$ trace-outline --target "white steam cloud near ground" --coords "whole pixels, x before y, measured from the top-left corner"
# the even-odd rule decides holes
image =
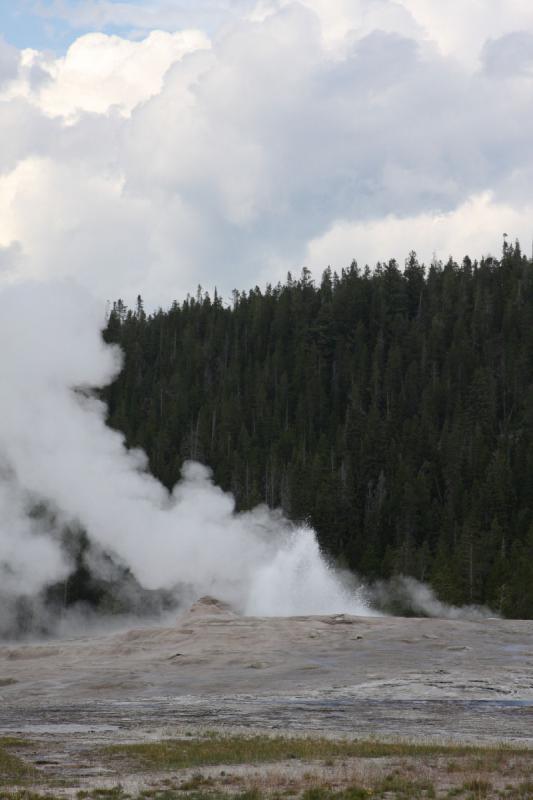
[[[122,436],[105,426],[105,407],[89,391],[110,381],[121,364],[119,351],[103,343],[100,331],[103,322],[100,303],[88,301],[86,293],[58,284],[45,287],[23,286],[1,291],[0,339],[3,344],[0,401],[0,450],[3,456],[0,489],[0,591],[6,597],[36,594],[47,586],[66,578],[70,569],[57,534],[62,525],[79,526],[87,532],[90,542],[130,570],[143,588],[177,590],[193,599],[210,592],[247,614],[278,615],[338,612],[371,613],[360,596],[348,588],[322,558],[313,530],[293,527],[263,506],[249,513],[235,514],[233,498],[214,486],[206,467],[192,462],[184,466],[182,479],[170,494],[147,472],[144,454],[125,450]],[[29,514],[37,502],[44,504],[53,513],[55,530]]]
[[[66,580],[73,567],[60,536],[64,528],[84,530],[94,551],[90,568],[105,577],[110,563],[100,555],[105,554],[130,571],[142,589],[174,591],[176,599],[192,601],[207,592],[227,602],[242,613],[259,616],[340,613],[374,615],[369,596],[383,606],[392,595],[417,613],[451,617],[479,612],[450,609],[437,601],[429,589],[411,579],[402,579],[393,587],[381,583],[368,592],[330,566],[320,552],[315,533],[309,528],[291,526],[281,515],[262,506],[245,513],[236,513],[233,498],[214,485],[206,466],[191,462],[184,464],[182,479],[170,493],[147,472],[144,453],[126,450],[122,436],[105,425],[106,406],[94,396],[94,389],[110,382],[122,365],[120,350],[105,344],[100,333],[104,323],[101,304],[70,283],[22,285],[0,290],[0,340],[2,344],[2,378],[0,392],[0,632],[15,630],[16,598],[36,598],[49,586]],[[74,626],[80,622],[75,610]],[[38,506],[47,513],[34,513]]]

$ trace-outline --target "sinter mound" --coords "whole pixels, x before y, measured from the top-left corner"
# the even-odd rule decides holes
[[[209,595],[205,595],[198,599],[180,619],[181,623],[185,617],[194,618],[202,617],[202,618],[215,616],[218,617],[235,617],[237,616],[231,606],[227,603]]]
[[[203,597],[170,628],[154,625],[119,633],[104,633],[51,642],[0,645],[0,736],[32,737],[40,730],[53,733],[56,727],[85,735],[93,742],[95,730],[109,731],[111,740],[119,728],[128,738],[142,726],[149,738],[173,736],[182,724],[190,723],[208,729],[214,726],[330,733],[362,737],[380,736],[422,739],[445,736],[458,741],[518,741],[533,745],[533,621],[486,619],[481,621],[335,615],[283,618],[241,616],[216,599]]]

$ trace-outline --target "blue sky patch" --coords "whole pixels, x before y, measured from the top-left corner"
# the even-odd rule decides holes
[[[41,50],[49,50],[59,54],[65,51],[74,40],[85,33],[100,31],[116,34],[128,38],[140,38],[153,29],[174,31],[186,28],[199,28],[209,34],[213,34],[221,24],[238,16],[245,10],[253,7],[253,0],[155,0],[151,3],[144,0],[71,0],[0,0],[0,32],[9,43],[19,48],[29,47]]]

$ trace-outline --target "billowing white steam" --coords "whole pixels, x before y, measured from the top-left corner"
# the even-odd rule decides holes
[[[307,529],[293,530],[283,519],[261,507],[249,513],[235,514],[233,498],[212,484],[208,469],[196,463],[185,464],[182,481],[170,493],[146,471],[145,455],[125,450],[122,436],[105,426],[105,407],[89,391],[110,382],[121,366],[120,351],[102,342],[103,313],[101,305],[70,284],[13,286],[0,292],[1,387],[0,391],[0,591],[5,594],[31,594],[65,577],[69,570],[58,541],[41,520],[32,520],[31,507],[42,500],[63,524],[77,524],[87,532],[90,541],[130,569],[143,587],[153,590],[189,586],[189,595],[214,594],[245,612],[259,614],[327,613],[332,612],[370,613],[358,594],[348,590],[321,557],[313,531]]]

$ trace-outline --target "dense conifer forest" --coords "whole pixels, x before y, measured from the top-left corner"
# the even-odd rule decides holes
[[[421,265],[413,253],[401,269],[395,261],[360,270],[355,262],[339,275],[327,269],[316,286],[308,270],[280,285],[234,293],[231,306],[201,290],[167,310],[146,315],[141,298],[131,310],[118,300],[110,313],[105,338],[122,346],[126,357],[122,374],[106,392],[110,424],[125,433],[128,446],[146,449],[153,473],[170,488],[178,480],[183,460],[195,458],[211,466],[217,483],[234,494],[240,510],[262,503],[281,508],[294,520],[307,520],[317,530],[321,547],[340,563],[371,579],[403,574],[431,583],[441,600],[455,604],[483,603],[506,615],[533,618],[533,265],[517,245],[504,244],[502,258]]]

